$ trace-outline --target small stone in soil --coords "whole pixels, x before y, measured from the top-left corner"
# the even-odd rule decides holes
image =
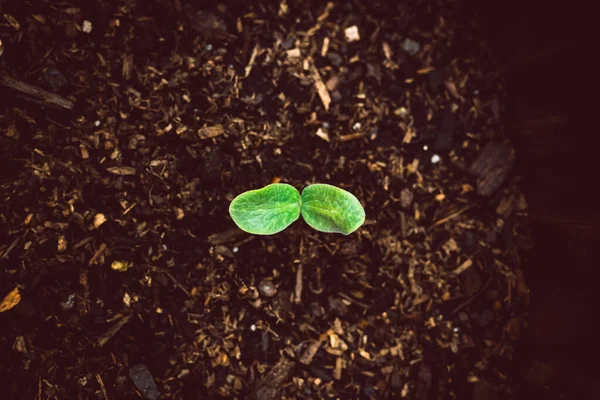
[[[57,68],[49,67],[43,70],[43,75],[44,79],[51,89],[52,91],[56,91],[60,89],[64,85],[68,82],[66,78]]]
[[[274,297],[277,292],[277,290],[275,286],[271,280],[262,280],[258,285],[259,292],[264,296],[269,297]]]
[[[142,394],[145,398],[151,400],[155,400],[159,398],[159,394],[158,389],[154,380],[150,372],[147,367],[143,364],[139,364],[129,369],[129,374],[133,382],[136,387]]]
[[[334,52],[328,52],[327,55],[327,57],[331,63],[335,66],[340,66],[342,62],[343,61],[341,56]]]
[[[414,197],[412,192],[407,188],[406,188],[401,191],[400,196],[400,200],[402,207],[407,208],[412,204],[413,198]]]
[[[406,38],[401,44],[401,48],[405,51],[412,56],[416,55],[419,52],[420,48],[420,44],[417,42],[408,38]]]

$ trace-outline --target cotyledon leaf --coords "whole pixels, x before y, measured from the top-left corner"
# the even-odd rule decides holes
[[[361,226],[365,220],[365,212],[360,202],[354,195],[349,192],[331,185],[323,184],[315,184],[307,186],[302,192],[301,197],[302,204],[301,211],[302,216],[309,226],[319,231],[331,233],[340,233],[347,235],[353,232]]]
[[[277,233],[283,230],[299,218],[301,206],[301,199],[298,190],[291,185],[290,184],[271,184],[260,189],[247,191],[234,198],[229,207],[229,212],[233,220],[239,228],[251,234],[264,235],[268,235]]]

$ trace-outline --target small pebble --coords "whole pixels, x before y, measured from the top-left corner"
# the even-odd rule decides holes
[[[96,120],[94,123],[95,126],[98,127],[99,127],[101,123],[100,120]]]
[[[360,40],[360,36],[359,34],[358,27],[356,26],[352,26],[346,29],[345,30],[345,37],[348,42],[351,42]]]
[[[413,193],[407,188],[406,188],[401,191],[400,196],[401,204],[404,208],[408,208],[411,204],[413,200]]]
[[[361,127],[361,126],[360,122],[356,122],[353,126],[352,129],[356,131],[360,129]]]
[[[237,246],[235,247],[233,247],[232,251],[234,252],[232,253],[237,253],[239,250]]]
[[[212,44],[207,44],[205,47],[205,48],[207,51],[211,51],[213,48]]]
[[[439,163],[441,159],[439,155],[435,154],[434,154],[431,159],[431,162],[434,164]]]
[[[256,325],[254,324],[252,324],[250,328],[252,332],[256,331]]]
[[[156,384],[151,374],[146,365],[142,364],[139,364],[129,369],[129,375],[133,382],[136,387],[146,399],[153,400],[157,400],[159,397],[159,392]]]
[[[75,299],[75,294],[73,293],[74,294],[70,294],[66,300],[60,303],[61,308],[65,311],[72,309],[75,303],[74,301]]]
[[[263,295],[267,297],[273,297],[277,292],[277,290],[275,286],[271,280],[262,280],[258,285],[259,292]]]
[[[401,44],[402,49],[408,53],[409,54],[414,56],[415,55],[419,52],[420,48],[420,44],[417,42],[413,40],[406,38]]]
[[[428,146],[426,145],[424,145],[423,148],[424,151],[427,151],[428,150]]]
[[[92,29],[92,23],[89,21],[84,19],[82,27],[82,31],[85,33],[91,33]]]

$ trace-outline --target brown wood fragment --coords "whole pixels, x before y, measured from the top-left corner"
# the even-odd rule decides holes
[[[44,104],[69,110],[73,109],[75,103],[63,97],[31,85],[12,77],[0,71],[0,85],[5,86],[22,93],[27,96],[26,98]]]
[[[434,227],[438,226],[454,218],[455,218],[475,206],[475,204],[471,204],[464,207],[458,210],[453,212],[446,216],[434,222],[430,228],[430,229]]]
[[[184,292],[188,297],[192,297],[192,296],[187,288],[180,283],[169,271],[164,271],[167,276],[174,282],[175,286],[176,286]]]
[[[18,288],[16,287],[8,293],[0,302],[0,313],[7,311],[13,308],[19,303],[21,299],[21,295]]]
[[[334,379],[339,380],[341,379],[343,361],[342,357],[337,357],[336,360],[335,366],[333,371],[333,375]]]
[[[244,78],[248,77],[252,69],[260,49],[260,48],[259,44],[255,45],[251,54],[250,60],[245,68],[245,71]]]
[[[322,128],[318,128],[316,135],[327,142],[329,142],[330,141],[329,136],[326,132],[324,132]]]
[[[279,394],[283,386],[291,377],[295,369],[295,362],[284,356],[283,356],[258,383],[252,392],[250,397],[255,400],[275,400],[280,398]]]
[[[495,192],[504,182],[512,168],[515,160],[514,150],[510,144],[503,142],[488,142],[469,169],[469,172],[477,177],[477,191],[480,195],[489,196]]]
[[[362,134],[357,132],[358,133],[348,134],[340,136],[340,140],[344,142],[361,138],[362,136]]]
[[[123,316],[97,340],[98,347],[102,347],[131,319],[131,314]]]
[[[111,167],[107,168],[107,171],[113,174],[118,175],[126,176],[127,175],[135,175],[137,171],[137,169],[132,167],[121,166],[117,166],[115,167]]]
[[[210,235],[208,238],[209,243],[212,245],[219,245],[239,240],[243,237],[248,235],[245,232],[237,228],[233,228],[228,230]]]
[[[416,74],[424,75],[429,73],[435,70],[435,68],[433,67],[425,67],[427,68],[423,68],[416,71],[418,73]]]
[[[311,70],[315,83],[315,87],[324,106],[325,110],[329,110],[329,106],[331,102],[331,98],[326,86],[324,82],[323,82],[317,69],[315,66],[311,66]]]
[[[318,339],[311,342],[300,358],[299,362],[305,365],[310,365],[319,348],[321,347],[323,343],[328,337],[328,332],[324,333]]]
[[[303,268],[301,263],[298,267],[296,274],[296,279],[295,290],[294,301],[297,305],[301,303],[302,292],[303,288]]]
[[[88,264],[89,265],[93,265],[101,256],[106,249],[107,248],[107,244],[105,243],[101,243],[101,244],[95,253],[90,260]]]
[[[220,124],[216,125],[202,128],[198,130],[198,135],[200,139],[213,138],[223,134],[225,132],[223,126]]]
[[[108,400],[108,396],[107,391],[105,387],[104,383],[100,375],[101,374],[96,373],[95,375],[98,383],[101,389],[102,393],[103,396],[105,400]]]
[[[454,275],[458,275],[465,271],[472,266],[472,260],[470,259],[465,260],[460,266],[453,271]]]

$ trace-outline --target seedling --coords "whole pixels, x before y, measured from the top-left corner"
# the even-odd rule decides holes
[[[329,233],[340,233],[348,235],[356,230],[365,222],[365,211],[356,197],[352,194],[344,190],[328,184],[315,184],[307,186],[300,195],[297,189],[288,184],[270,184],[260,189],[247,191],[234,198],[229,207],[229,212],[233,220],[239,228],[251,234],[264,235],[269,235],[281,232],[302,216],[308,225],[319,231]]]

